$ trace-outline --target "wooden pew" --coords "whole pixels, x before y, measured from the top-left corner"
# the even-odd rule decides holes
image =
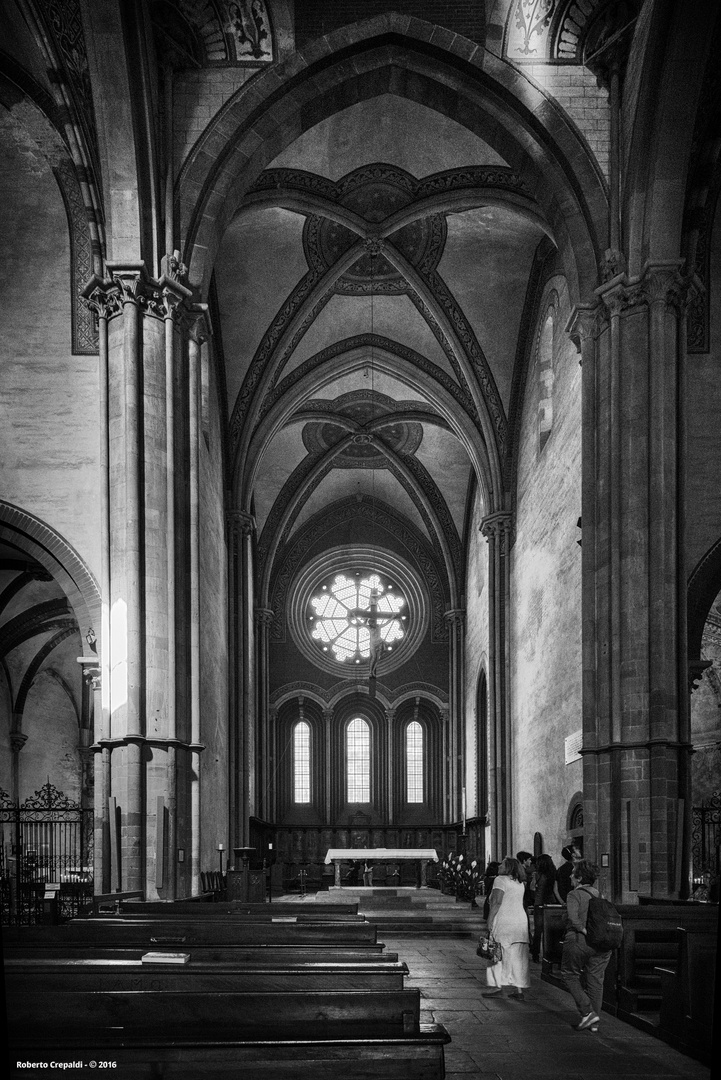
[[[182,951],[190,953],[191,961],[251,965],[286,965],[314,964],[332,959],[335,963],[381,963],[398,961],[398,952],[386,951],[383,943],[343,947],[335,946],[331,949],[322,944],[301,946],[291,945],[241,945],[207,946],[190,943],[182,945]],[[3,951],[6,959],[84,959],[105,960],[122,959],[139,961],[148,949],[121,945],[86,945],[82,940],[58,944],[49,938],[25,943],[16,941],[12,943],[5,942]]]
[[[367,922],[338,923],[236,922],[232,923],[182,920],[172,923],[161,919],[130,921],[121,919],[79,919],[54,927],[34,926],[5,928],[4,939],[10,944],[52,940],[58,944],[79,941],[86,945],[113,944],[151,948],[157,946],[172,948],[193,944],[210,946],[233,945],[293,945],[354,946],[377,943],[377,927]],[[47,935],[46,930],[53,930],[52,939]]]
[[[675,969],[660,967],[656,969],[661,982],[660,1035],[686,1052],[710,1064],[714,1022],[714,1007],[717,949],[717,934],[680,928],[678,932],[678,961]]]
[[[376,1076],[385,1080],[426,1080],[443,1077],[443,1048],[450,1038],[441,1026],[420,1024],[420,995],[419,990],[250,993],[219,992],[197,993],[161,991],[45,993],[41,990],[15,992],[8,999],[8,1026],[14,1060],[114,1060],[121,1078],[164,1076],[168,1080],[243,1076],[244,1080],[277,1076],[336,1078],[340,1067],[348,1078]]]
[[[223,904],[203,905],[191,905],[178,910],[171,906],[164,910],[147,910],[144,904],[126,905],[120,912],[101,912],[90,915],[79,915],[78,919],[91,919],[100,921],[125,920],[154,920],[175,921],[232,922],[236,921],[259,922],[268,922],[293,919],[299,922],[324,922],[328,923],[361,922],[367,921],[364,915],[353,913],[326,913],[320,910],[307,910],[295,904],[295,910],[280,910],[270,905],[259,905],[254,909],[249,909],[241,905],[234,910]]]
[[[140,901],[121,901],[119,914],[144,914],[164,917],[182,915],[204,918],[220,918],[224,915],[243,914],[247,915],[266,914],[270,917],[312,915],[330,921],[339,916],[353,916],[359,919],[364,917],[358,914],[358,903],[317,903],[312,901],[298,902],[246,903],[239,901],[212,903],[199,902],[192,900],[172,901],[174,902]]]
[[[618,908],[624,922],[624,938],[621,946],[610,962],[606,983],[615,983],[616,1015],[641,1027],[657,1026],[662,998],[661,982],[657,967],[675,970],[678,962],[679,928],[712,933],[716,933],[718,913],[716,907],[681,905],[636,906],[624,905]],[[612,1001],[607,1005],[612,1012]],[[605,994],[604,1007],[607,1002]]]
[[[321,960],[310,964],[269,964],[217,963],[192,960],[186,964],[148,963],[138,959],[61,959],[4,957],[6,993],[35,992],[40,985],[43,993],[64,993],[72,991],[141,991],[145,990],[201,993],[223,991],[254,993],[283,991],[402,990],[408,969],[405,963],[387,961],[380,963],[345,963]]]

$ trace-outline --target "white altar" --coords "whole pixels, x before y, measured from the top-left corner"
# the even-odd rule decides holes
[[[414,860],[419,864],[418,887],[424,886],[426,882],[426,867],[428,862],[438,862],[439,858],[435,849],[409,849],[369,848],[365,849],[356,848],[352,849],[329,849],[324,860],[325,864],[334,863],[335,869],[334,885],[341,888],[341,864],[345,861],[358,861],[371,864],[375,862],[391,863],[403,860]]]

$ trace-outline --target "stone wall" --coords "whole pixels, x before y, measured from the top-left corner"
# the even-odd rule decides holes
[[[558,278],[553,281],[559,296],[554,323],[553,352],[553,426],[541,450],[538,413],[539,394],[547,395],[547,381],[541,386],[537,358],[532,355],[525,392],[517,480],[516,534],[511,567],[511,678],[512,752],[514,764],[514,848],[532,849],[534,833],[541,832],[545,849],[558,863],[558,854],[566,838],[566,815],[571,796],[582,787],[581,760],[565,765],[565,739],[581,729],[581,553],[577,523],[581,508],[581,371],[576,350],[563,331],[569,314],[566,285]],[[548,301],[540,306],[540,322],[545,322]]]
[[[468,535],[466,539],[467,548],[466,581],[465,690],[466,800],[467,817],[472,817],[486,810],[478,804],[478,769],[487,769],[487,762],[476,765],[480,744],[478,726],[478,688],[482,672],[486,670],[488,651],[488,545],[480,530],[481,521],[486,512],[482,495],[477,491]]]
[[[0,273],[0,335],[3,363],[0,385],[0,454],[3,498],[47,523],[73,546],[97,579],[100,569],[98,474],[98,357],[71,355],[70,254],[66,214],[58,186],[45,160],[28,145],[14,144],[5,131],[0,142],[0,234],[3,238],[3,258]]]
[[[223,843],[227,852],[231,839],[228,835],[228,704],[227,557],[224,511],[221,410],[214,366],[210,363],[207,368],[209,383],[208,438],[200,440],[200,633],[201,739],[206,747],[201,757],[201,871],[216,870],[218,861],[217,844]]]

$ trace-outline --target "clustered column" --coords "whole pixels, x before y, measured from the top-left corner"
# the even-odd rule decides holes
[[[108,278],[93,278],[84,292],[99,321],[100,403],[100,493],[102,536],[101,580],[103,611],[100,641],[102,692],[94,749],[101,762],[95,771],[96,845],[103,889],[139,889],[147,896],[175,896],[178,874],[186,875],[185,892],[197,888],[200,835],[199,776],[200,771],[199,658],[192,627],[198,624],[198,480],[197,457],[200,347],[206,334],[204,306],[190,304],[191,293],[179,280],[185,269],[175,260],[166,260],[160,280],[149,278],[143,264],[108,264]],[[175,826],[180,815],[190,822],[183,839],[178,839]],[[190,847],[191,859],[179,864],[178,848]]]
[[[689,728],[685,656],[685,603],[681,557],[683,446],[682,370],[684,305],[687,288],[676,263],[649,263],[637,279],[618,274],[599,288],[597,311],[579,310],[571,326],[583,353],[584,471],[583,481],[584,781],[585,849],[593,859],[609,852],[610,891],[618,900],[633,901],[640,892],[663,897],[679,893],[688,844]]]

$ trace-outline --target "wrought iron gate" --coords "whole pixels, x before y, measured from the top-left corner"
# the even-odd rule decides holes
[[[721,792],[715,791],[701,806],[692,808],[692,841],[693,875],[694,881],[700,883],[706,877],[717,884],[721,873]]]
[[[3,923],[25,924],[48,920],[49,906],[55,903],[60,919],[70,918],[93,898],[93,812],[72,802],[49,781],[20,805],[13,804],[7,792],[0,789],[0,827],[2,831],[0,848],[1,918]]]

